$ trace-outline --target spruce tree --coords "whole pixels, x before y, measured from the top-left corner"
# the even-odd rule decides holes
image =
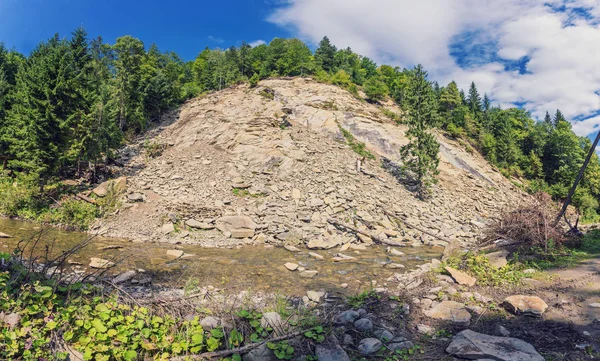
[[[326,36],[320,41],[319,46],[316,50],[314,55],[316,64],[324,70],[330,72],[334,70],[334,64],[335,56],[337,51],[336,47],[332,44],[327,36]]]
[[[552,126],[553,125],[553,121],[548,111],[547,110],[545,116],[544,121],[545,123]]]
[[[559,109],[557,109],[553,120],[555,128],[556,127],[558,126],[560,122],[566,122],[567,120]]]
[[[411,72],[407,88],[405,103],[408,109],[408,119],[407,123],[409,128],[406,134],[410,142],[401,148],[401,153],[404,162],[403,168],[414,175],[418,186],[418,194],[420,198],[427,198],[431,192],[431,186],[437,182],[439,159],[439,144],[429,130],[437,123],[437,106],[432,86],[427,79],[427,72],[423,70],[422,65],[417,65]]]
[[[482,109],[481,97],[474,82],[472,82],[470,87],[468,96],[467,100],[467,104],[473,115],[477,116],[481,113]]]

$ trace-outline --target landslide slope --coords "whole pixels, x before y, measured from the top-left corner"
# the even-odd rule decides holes
[[[417,246],[423,243],[444,244],[413,229],[397,224],[385,214],[385,210],[407,217],[408,221],[434,234],[466,244],[475,240],[483,224],[508,203],[525,196],[477,154],[470,154],[454,141],[437,134],[441,146],[440,181],[435,187],[433,199],[425,202],[418,200],[407,185],[393,174],[394,165],[400,163],[398,148],[407,142],[404,128],[384,115],[380,106],[372,105],[335,86],[322,84],[307,78],[264,80],[255,88],[241,85],[191,100],[173,115],[171,124],[157,129],[154,137],[128,146],[121,153],[126,165],[122,173],[128,176],[129,199],[118,213],[101,222],[108,235],[146,241],[182,242],[213,246],[227,246],[243,243],[310,243],[311,247],[325,248],[351,241],[361,242],[354,235],[342,232],[326,222],[330,218],[355,224],[392,241]],[[347,131],[377,157],[361,163],[366,173],[357,171],[357,160],[361,158],[349,145],[340,128]],[[148,144],[161,144],[166,147],[160,156],[149,158],[147,152]],[[400,109],[388,104],[387,109],[400,113]],[[221,219],[231,214],[239,217]]]

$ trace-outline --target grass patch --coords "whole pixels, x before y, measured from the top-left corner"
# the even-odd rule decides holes
[[[375,290],[372,289],[361,292],[355,296],[348,297],[347,302],[352,308],[366,308],[372,303],[380,300],[381,297]]]
[[[552,245],[546,253],[540,248],[533,248],[524,253],[520,256],[522,260],[528,267],[543,270],[558,268],[567,268],[576,266],[579,263],[586,260],[600,257],[600,230],[592,230],[584,235],[582,239],[573,245],[557,247]]]
[[[493,267],[490,263],[489,259],[483,254],[469,252],[460,256],[452,257],[442,264],[442,266],[448,266],[466,272],[477,279],[478,284],[490,286],[513,285],[517,285],[521,284],[521,280],[527,276],[523,271],[525,267],[516,263],[510,263],[503,267],[499,268]]]
[[[389,118],[394,121],[398,124],[402,124],[402,120],[401,115],[386,108],[381,108],[383,114]]]
[[[368,159],[375,159],[375,156],[365,148],[365,144],[356,140],[356,139],[350,132],[346,130],[338,124],[338,126],[347,143],[355,153],[359,154],[359,155]]]
[[[246,189],[238,188],[234,188],[233,187],[232,192],[235,196],[242,197],[247,197],[258,198],[266,196],[264,193],[252,193]]]

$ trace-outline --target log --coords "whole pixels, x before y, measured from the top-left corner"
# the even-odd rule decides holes
[[[215,358],[222,358],[236,354],[244,354],[249,352],[254,349],[259,347],[267,342],[277,342],[297,337],[302,335],[307,331],[301,331],[286,335],[285,335],[257,343],[255,343],[238,348],[229,350],[218,351],[212,352],[206,352],[201,354],[181,356],[170,358],[169,361],[177,361],[200,360],[207,360]]]
[[[421,228],[410,223],[404,219],[397,216],[386,210],[384,210],[385,214],[403,223],[409,227],[419,231],[432,237],[436,238],[449,244],[452,242],[451,240],[438,236]]]
[[[79,193],[75,196],[80,199],[89,203],[92,204],[96,205],[97,204],[95,200],[81,193]]]

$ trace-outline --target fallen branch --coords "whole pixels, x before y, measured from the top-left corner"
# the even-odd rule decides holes
[[[97,203],[95,200],[81,193],[78,193],[76,196],[80,199],[94,205],[98,204]]]
[[[375,241],[384,244],[392,246],[403,246],[404,244],[397,242],[384,239],[378,236],[365,231],[360,230],[351,225],[344,223],[338,221],[333,219],[328,219],[328,223],[329,223],[337,227],[342,227],[355,233],[358,233],[369,237]]]
[[[291,334],[285,335],[261,342],[248,345],[239,348],[227,350],[212,352],[208,352],[196,355],[190,355],[174,357],[169,359],[169,361],[177,361],[200,360],[208,360],[214,358],[221,358],[229,356],[236,354],[244,354],[249,352],[252,350],[261,346],[267,342],[277,342],[297,337],[305,333],[307,331],[300,331]]]
[[[419,231],[432,237],[437,238],[437,239],[448,243],[449,245],[452,241],[451,240],[441,237],[412,224],[407,221],[407,220],[395,215],[390,212],[386,210],[384,210],[385,214],[403,223],[409,227]]]

